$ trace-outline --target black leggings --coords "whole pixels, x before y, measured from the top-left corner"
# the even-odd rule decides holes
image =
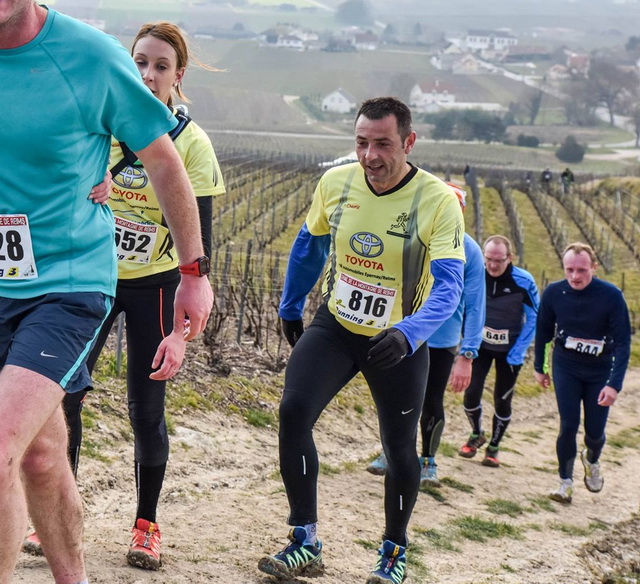
[[[168,462],[169,444],[164,412],[166,381],[156,381],[149,379],[153,357],[161,340],[173,330],[173,303],[178,282],[177,278],[165,284],[141,287],[126,286],[118,283],[114,305],[103,326],[87,361],[88,369],[92,372],[114,322],[121,312],[125,312],[127,351],[127,386],[129,415],[135,439],[135,461],[143,466],[156,467]],[[75,471],[77,467],[77,459],[82,439],[81,409],[86,390],[64,396],[63,404],[69,428],[69,456]]]
[[[481,348],[477,357],[473,362],[471,382],[464,394],[464,409],[472,427],[473,433],[479,433],[482,428],[481,420],[482,412],[482,407],[481,403],[485,380],[492,364],[495,360],[494,411],[492,437],[490,445],[497,448],[506,430],[512,416],[512,401],[518,376],[521,366],[507,364],[507,353],[491,351]]]
[[[455,357],[455,348],[437,348],[429,347],[429,371],[425,399],[420,422],[422,441],[422,457],[435,457],[439,446],[441,437],[445,424],[444,395]]]
[[[420,471],[416,449],[417,427],[423,404],[429,360],[426,344],[395,366],[383,371],[367,366],[367,353],[371,346],[369,337],[352,333],[342,327],[323,304],[311,324],[295,346],[286,369],[284,390],[280,406],[279,450],[280,456],[280,467],[290,506],[289,525],[303,525],[317,522],[317,494],[318,458],[313,436],[313,428],[320,414],[343,387],[360,371],[367,381],[377,408],[382,445],[388,460],[388,471],[385,477],[385,538],[405,546],[407,526],[418,494]]]

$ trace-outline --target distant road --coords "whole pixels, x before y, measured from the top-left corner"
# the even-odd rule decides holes
[[[353,135],[323,134],[301,133],[267,131],[241,130],[225,130],[208,128],[204,128],[207,133],[214,134],[224,134],[247,135],[259,136],[280,137],[292,138],[315,139],[342,140],[354,141]]]
[[[316,0],[309,0],[307,1],[314,5],[327,11],[334,12],[335,12],[335,9],[328,6]]]

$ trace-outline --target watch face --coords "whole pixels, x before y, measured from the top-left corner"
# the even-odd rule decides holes
[[[472,351],[465,351],[463,354],[464,357],[468,359],[473,359],[474,357],[474,355]]]
[[[210,261],[208,257],[204,256],[198,259],[199,266],[199,270],[201,275],[206,275],[210,273]]]

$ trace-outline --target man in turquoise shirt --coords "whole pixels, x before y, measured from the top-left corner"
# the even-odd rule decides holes
[[[111,135],[128,143],[144,164],[153,181],[174,238],[180,260],[186,270],[203,256],[195,199],[183,167],[167,132],[173,127],[172,116],[144,86],[133,62],[116,40],[30,0],[3,0],[0,4],[0,69],[3,79],[0,92],[5,114],[0,134],[0,487],[0,582],[10,582],[26,529],[28,508],[57,584],[87,584],[82,549],[82,505],[66,456],[66,428],[60,404],[65,391],[72,392],[81,388],[86,353],[111,303],[116,279],[113,218],[108,208],[92,204],[86,196],[105,174]],[[176,298],[174,329],[191,339],[203,330],[212,304],[212,292],[206,278],[197,277],[207,270],[198,269],[183,277]],[[160,345],[159,354],[166,358],[167,346]],[[190,330],[183,329],[186,314],[190,320]],[[160,374],[171,375],[163,363]]]

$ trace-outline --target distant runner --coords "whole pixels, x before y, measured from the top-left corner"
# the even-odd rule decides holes
[[[627,306],[622,292],[614,285],[594,277],[597,266],[596,255],[589,245],[577,242],[566,247],[562,257],[565,279],[549,285],[543,293],[536,331],[535,350],[535,378],[542,387],[549,388],[551,381],[546,356],[547,344],[553,341],[552,375],[560,419],[560,430],[556,445],[560,483],[559,488],[548,495],[551,499],[566,504],[571,503],[573,492],[573,466],[577,454],[576,437],[580,426],[581,406],[584,412],[585,449],[580,454],[585,473],[583,482],[590,492],[601,492],[604,483],[599,460],[606,439],[605,430],[609,409],[615,402],[622,387],[630,355],[631,330]]]

